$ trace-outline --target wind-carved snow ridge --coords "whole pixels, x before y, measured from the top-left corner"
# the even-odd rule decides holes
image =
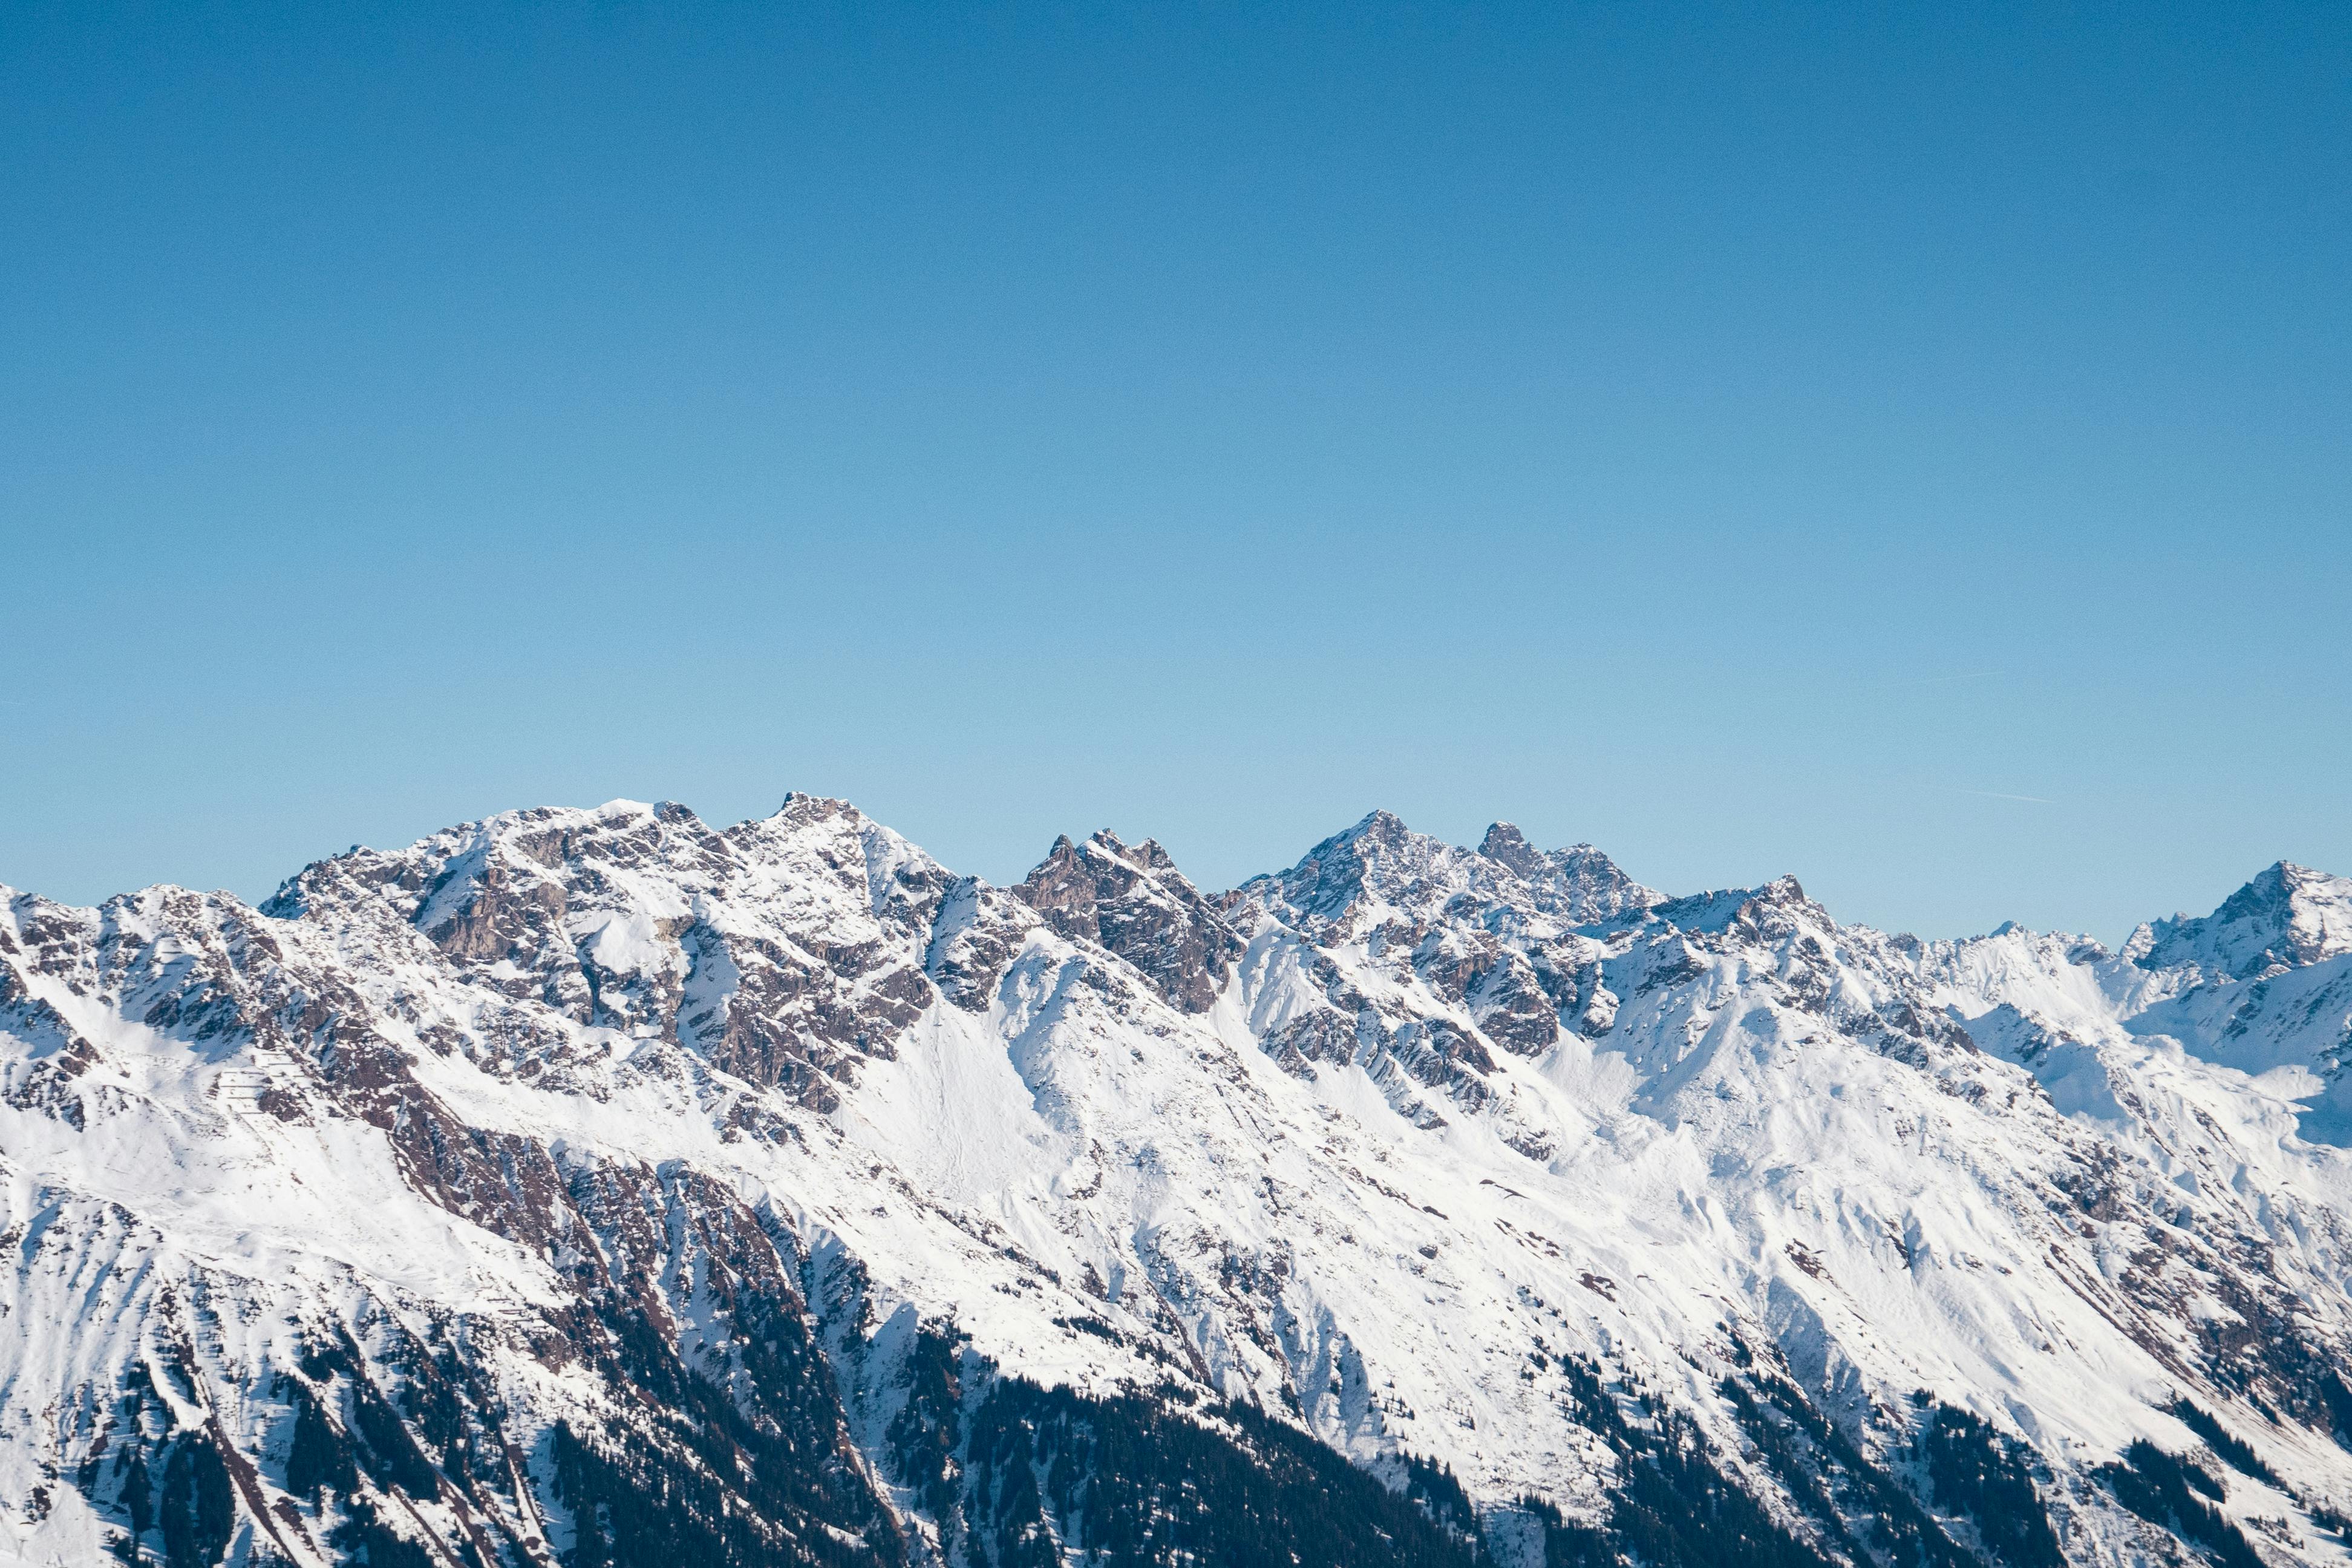
[[[2351,1501],[2352,884],[2282,862],[2203,919],[2154,922],[2123,950],[2019,929],[1935,943],[1841,924],[1795,881],[1668,898],[1586,845],[1543,851],[1506,823],[1466,850],[1379,813],[1229,893],[1198,889],[1155,841],[1066,837],[1014,889],[958,876],[846,803],[795,794],[772,816],[716,829],[674,804],[521,811],[304,868],[263,906],[160,887],[83,910],[0,889],[0,1562],[972,1564],[1141,1562],[1990,1564],[2340,1562]]]

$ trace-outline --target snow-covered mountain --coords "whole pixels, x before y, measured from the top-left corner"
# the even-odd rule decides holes
[[[2272,866],[2230,898],[2210,917],[2196,918],[2184,914],[2142,926],[2126,944],[2126,953],[2147,969],[2194,967],[2218,977],[2253,979],[2352,953],[2352,881],[2282,861]]]
[[[794,795],[774,816],[719,830],[676,805],[526,811],[307,867],[265,905],[160,887],[84,910],[0,889],[0,1562],[446,1564],[1244,1563],[1939,1564],[2340,1563],[2352,1521],[2352,883],[2281,864],[2203,919],[2156,922],[2116,954],[2085,939],[2019,931],[1934,943],[1839,923],[1794,881],[1674,898],[1640,886],[1589,845],[1541,853],[1507,824],[1464,850],[1376,813],[1280,872],[1206,895],[1153,843],[1064,839],[1013,889],[958,876],[845,803]]]

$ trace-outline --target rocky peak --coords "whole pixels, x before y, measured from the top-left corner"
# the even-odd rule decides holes
[[[1587,842],[1547,852],[1538,851],[1515,825],[1499,821],[1490,826],[1477,851],[1481,856],[1512,870],[1528,884],[1537,909],[1573,924],[1589,923],[1664,902],[1664,896],[1634,881],[1604,853]]]
[[[1213,1004],[1244,943],[1154,840],[1132,847],[1104,829],[1079,845],[1059,837],[1046,857],[1013,892],[1065,938],[1094,943],[1125,960],[1147,976],[1166,1000],[1185,1012],[1202,1013]]]
[[[594,808],[531,808],[458,826],[394,851],[356,850],[310,866],[283,886],[264,912],[322,928],[366,931],[378,945],[425,943],[470,982],[515,1004],[545,1005],[573,1023],[688,1045],[724,1069],[822,1106],[866,1058],[883,1055],[935,995],[924,967],[938,942],[933,929],[958,880],[919,850],[845,802],[795,793],[772,815],[717,831],[678,804],[614,801]],[[990,984],[1005,955],[990,947],[991,961],[966,966]]]
[[[1381,907],[1412,923],[1430,921],[1465,892],[1478,895],[1483,902],[1522,906],[1531,901],[1522,878],[1507,864],[1412,831],[1389,811],[1374,811],[1351,827],[1319,842],[1290,870],[1254,879],[1227,898],[1228,904],[1255,902],[1281,920],[1316,936],[1355,929]]]
[[[533,808],[507,812],[443,830],[399,850],[359,848],[310,864],[282,885],[262,909],[274,918],[322,920],[373,904],[387,906],[422,928],[438,927],[476,900],[483,889],[522,883],[608,884],[633,872],[667,879],[715,847],[717,837],[683,805],[616,800],[594,808]]]
[[[724,838],[740,863],[739,879],[763,897],[800,901],[812,871],[824,893],[820,907],[807,912],[829,920],[869,918],[896,937],[925,933],[940,917],[945,900],[961,879],[898,833],[873,821],[848,801],[795,793],[770,817],[747,821],[727,830]]]
[[[1339,841],[1364,847],[1367,851],[1382,850],[1393,851],[1407,846],[1416,837],[1401,818],[1385,809],[1375,809],[1355,825],[1334,837]]]
[[[1806,932],[1828,939],[1841,928],[1828,910],[1809,897],[1795,876],[1784,874],[1750,891],[1740,906],[1732,928],[1750,938],[1776,942]]]
[[[1542,875],[1545,860],[1516,825],[1498,821],[1490,826],[1478,848],[1479,854],[1509,868],[1524,878],[1532,879]]]
[[[2244,979],[2308,965],[2352,952],[2352,881],[2282,860],[2265,869],[2231,895],[2208,917],[2197,918],[2183,914],[2142,926],[2126,944],[2124,954],[2147,970],[2194,965],[2212,974]]]

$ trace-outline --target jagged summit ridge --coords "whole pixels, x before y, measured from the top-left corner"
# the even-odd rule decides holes
[[[1576,923],[1599,921],[1662,902],[1664,896],[1633,880],[1605,854],[1589,843],[1580,843],[1548,852],[1537,852],[1515,825],[1499,821],[1489,827],[1479,847],[1479,854],[1515,870],[1533,889],[1539,909]]]
[[[1636,883],[1591,845],[1580,844],[1547,853],[1538,852],[1515,826],[1499,822],[1490,826],[1477,851],[1465,850],[1412,830],[1391,812],[1376,809],[1352,826],[1316,845],[1290,869],[1251,879],[1227,896],[1227,903],[1258,903],[1307,924],[1328,928],[1379,909],[1426,915],[1454,898],[1511,907],[1570,925],[1589,923],[1662,901],[1663,896]]]
[[[1667,899],[1585,845],[1541,852],[1504,822],[1463,849],[1376,812],[1278,872],[1209,896],[1150,839],[1065,838],[1014,888],[960,876],[846,803],[795,794],[772,816],[717,828],[672,803],[516,812],[307,867],[262,906],[160,888],[84,910],[0,894],[0,1561],[297,1562],[1015,1563],[1048,1544],[1064,1563],[1238,1558],[1279,1521],[1284,1560],[1690,1567],[1759,1554],[1787,1564],[2341,1561],[2334,1519],[2352,1507],[2352,1170],[2339,1147],[2352,986],[2325,878],[2295,868],[2126,956],[2020,929],[1934,943],[1842,924],[1795,881]]]
[[[2141,926],[2126,945],[2126,952],[2146,969],[2162,969],[2194,965],[2212,974],[2247,980],[2352,952],[2352,881],[2279,860],[2228,898],[2211,915],[2197,918],[2183,914]]]
[[[1244,944],[1155,841],[1149,839],[1131,849],[1106,829],[1077,846],[1066,836],[1058,839],[1046,858],[1013,892],[1066,937],[1098,944],[1145,973],[1166,1001],[1188,1013],[1203,1013],[1213,1005]]]

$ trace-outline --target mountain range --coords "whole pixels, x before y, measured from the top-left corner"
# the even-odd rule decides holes
[[[1156,842],[1063,838],[1016,887],[958,875],[845,802],[795,795],[772,816],[716,828],[676,804],[523,810],[305,867],[264,903],[159,886],[85,910],[0,889],[0,1563],[590,1568],[765,1563],[1034,1568],[1079,1563],[1937,1568],[2345,1563],[2352,1519],[2352,880],[2274,864],[2208,916],[2152,921],[2122,946],[2018,928],[1937,942],[1840,923],[1795,881],[1669,896],[1586,845],[1542,851],[1507,823],[1460,848],[1379,813],[1227,892],[1196,888]]]

